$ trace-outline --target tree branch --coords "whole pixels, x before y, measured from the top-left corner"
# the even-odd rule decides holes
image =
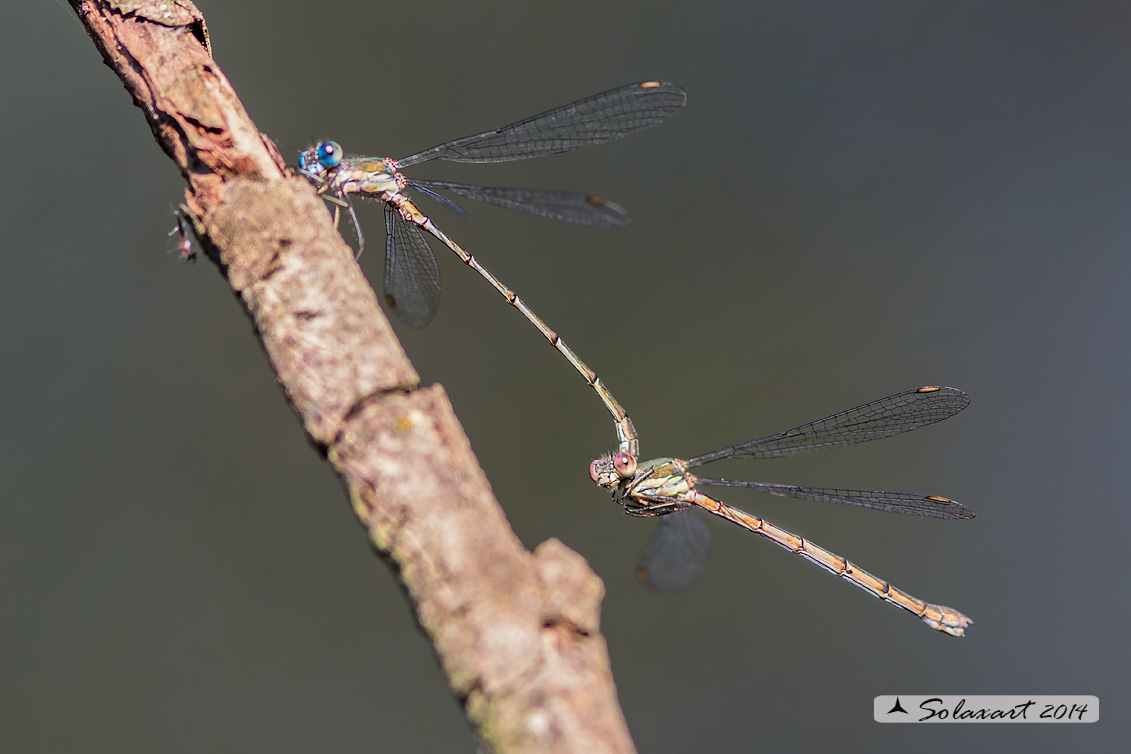
[[[189,186],[185,202],[197,236],[244,306],[286,396],[315,446],[324,452],[345,486],[353,507],[376,549],[392,564],[478,739],[487,749],[500,752],[628,752],[634,749],[617,702],[605,643],[597,628],[603,585],[581,557],[553,539],[528,553],[510,530],[441,387],[422,387],[349,250],[332,226],[328,210],[307,181],[293,176],[271,142],[256,129],[211,54],[202,16],[189,0],[70,0],[94,42],[144,114],[159,144],[179,167]]]

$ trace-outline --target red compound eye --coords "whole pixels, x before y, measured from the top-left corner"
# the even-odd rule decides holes
[[[589,471],[591,478],[594,482],[599,482],[599,461],[593,460],[589,467]]]
[[[613,457],[613,466],[617,473],[622,477],[628,477],[635,473],[637,466],[637,462],[635,457],[628,453],[622,452]]]

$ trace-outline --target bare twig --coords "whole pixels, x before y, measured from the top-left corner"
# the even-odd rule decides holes
[[[324,450],[377,550],[392,563],[482,746],[497,752],[627,752],[633,749],[616,697],[598,617],[603,585],[579,556],[554,539],[528,553],[510,530],[441,387],[422,388],[348,248],[333,229],[327,209],[307,182],[292,175],[270,141],[257,130],[209,52],[203,18],[189,0],[70,0],[97,47],[145,115],[157,139],[187,179],[186,206],[205,249],[243,303],[286,396],[316,447]]]

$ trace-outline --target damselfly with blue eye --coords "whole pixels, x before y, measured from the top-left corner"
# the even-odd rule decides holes
[[[706,562],[709,538],[705,525],[689,510],[695,506],[763,536],[847,580],[875,596],[912,613],[934,629],[960,637],[972,620],[952,608],[924,602],[862,570],[851,562],[801,537],[701,493],[696,486],[709,485],[756,488],[774,495],[854,505],[883,511],[948,519],[972,519],[974,512],[957,502],[943,497],[878,491],[851,490],[705,478],[691,473],[689,469],[727,458],[772,458],[888,437],[941,421],[963,410],[970,403],[966,393],[953,388],[929,386],[889,396],[795,428],[688,459],[663,458],[637,463],[636,454],[622,452],[593,461],[589,471],[594,482],[613,491],[613,498],[629,515],[646,517],[663,516],[644,553],[637,575],[645,582],[662,589],[680,588],[691,582]]]
[[[565,222],[604,228],[624,227],[630,220],[625,210],[613,203],[589,194],[511,187],[486,187],[452,182],[409,179],[400,170],[433,160],[470,163],[496,163],[541,157],[599,145],[659,124],[679,111],[686,104],[686,93],[678,85],[654,80],[620,87],[545,112],[498,129],[456,139],[397,160],[379,157],[345,157],[339,143],[324,140],[299,155],[299,170],[317,185],[322,196],[336,204],[335,224],[342,208],[348,210],[361,250],[365,241],[350,201],[352,194],[386,203],[386,301],[399,318],[415,328],[425,326],[437,312],[440,290],[438,263],[420,230],[426,230],[486,278],[501,293],[509,298],[514,295],[433,224],[415,205],[404,190],[411,188],[463,214],[463,210],[437,192],[448,191],[464,197]]]
[[[495,130],[456,139],[398,160],[376,157],[345,157],[339,143],[324,140],[299,156],[299,169],[335,207],[335,227],[339,221],[341,208],[347,209],[362,251],[365,242],[350,199],[354,195],[385,202],[386,237],[385,301],[399,318],[413,327],[423,327],[435,316],[439,301],[440,288],[438,264],[421,228],[439,240],[488,282],[529,320],[587,381],[613,416],[622,452],[638,453],[637,437],[628,416],[597,376],[518,296],[450,238],[416,207],[404,190],[413,188],[462,214],[462,209],[437,192],[447,191],[476,200],[566,222],[602,228],[624,227],[630,220],[620,206],[593,195],[526,188],[486,187],[458,183],[409,179],[400,170],[432,160],[474,163],[494,163],[541,157],[599,145],[657,125],[677,113],[686,103],[686,92],[676,84],[648,81],[621,87],[562,106]]]

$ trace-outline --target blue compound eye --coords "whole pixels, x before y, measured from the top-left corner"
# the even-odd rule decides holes
[[[336,167],[341,163],[342,157],[342,150],[338,143],[331,141],[327,141],[319,144],[316,150],[318,160],[325,168],[332,168]]]

